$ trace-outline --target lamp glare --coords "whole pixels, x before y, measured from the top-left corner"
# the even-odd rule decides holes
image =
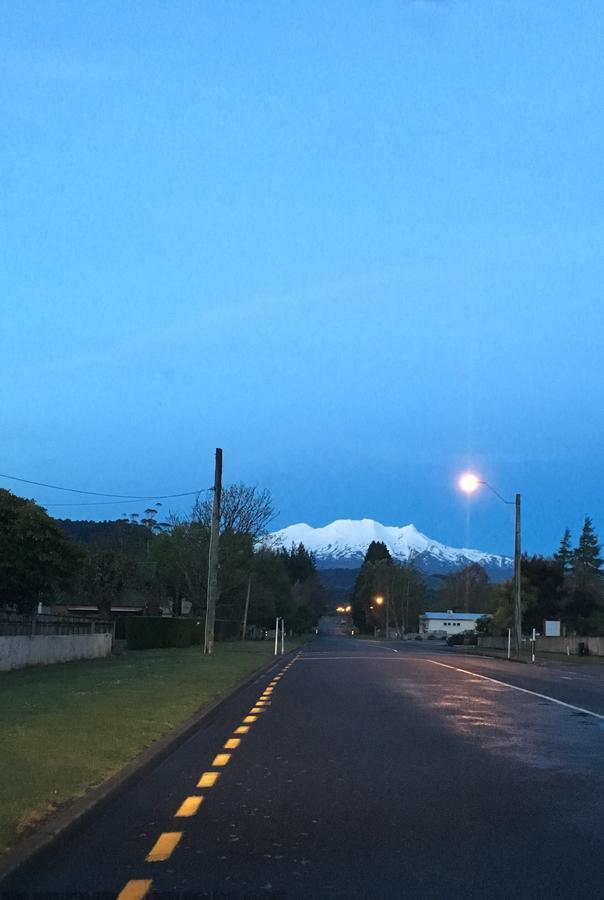
[[[472,493],[477,490],[480,484],[479,478],[473,473],[467,472],[462,475],[459,479],[459,488],[466,493]]]

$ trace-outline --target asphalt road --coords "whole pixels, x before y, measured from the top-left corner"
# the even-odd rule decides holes
[[[93,817],[2,886],[5,896],[73,896],[175,898],[401,898],[601,898],[604,894],[604,667],[565,666],[531,667],[447,652],[426,642],[387,645],[344,638],[319,638],[219,708],[208,722],[172,754]]]

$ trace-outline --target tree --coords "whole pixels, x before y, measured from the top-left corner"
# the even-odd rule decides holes
[[[354,624],[362,631],[366,633],[372,632],[381,622],[382,617],[379,607],[372,602],[377,595],[386,593],[388,597],[390,586],[390,573],[389,568],[392,564],[392,558],[386,545],[382,542],[372,541],[366,552],[363,563],[356,579],[352,595],[352,613]]]
[[[563,585],[563,572],[557,560],[545,558],[538,555],[529,556],[523,554],[521,566],[522,586],[523,626],[527,632],[534,628],[538,631],[542,632],[544,619],[556,619],[560,617]]]
[[[25,500],[4,489],[0,489],[0,605],[16,604],[19,612],[28,614],[34,611],[38,602],[52,598],[56,591],[67,587],[75,574],[81,555],[43,508],[39,506],[32,500]]]
[[[170,524],[170,532],[156,535],[151,546],[151,558],[157,563],[157,576],[161,585],[164,585],[172,600],[173,609],[179,609],[183,598],[191,602],[193,615],[199,615],[205,610],[207,595],[208,559],[210,528],[196,521],[183,521],[174,517]]]
[[[111,615],[111,606],[119,602],[126,587],[137,577],[137,565],[135,561],[124,554],[113,551],[88,552],[81,570],[80,579],[82,597],[99,607],[99,611],[106,615]]]
[[[572,567],[573,557],[573,551],[571,543],[571,533],[569,528],[567,527],[560,542],[558,551],[554,555],[554,559],[558,564],[564,574],[570,573]]]
[[[454,611],[475,612],[485,612],[490,611],[491,592],[488,575],[482,567],[476,563],[471,563],[460,570],[453,572],[446,577],[443,586],[440,591],[440,601],[444,609],[450,609]]]
[[[221,532],[231,531],[248,534],[257,542],[266,532],[268,523],[273,519],[275,514],[270,493],[267,489],[261,491],[254,487],[240,483],[224,487],[221,494]],[[192,520],[209,527],[211,522],[213,500],[209,498],[202,501],[198,499],[194,507]]]
[[[599,609],[602,599],[602,568],[601,548],[593,527],[592,519],[586,515],[578,546],[573,554],[571,568],[571,598],[566,610],[575,618],[588,618]]]
[[[391,585],[391,601],[396,623],[400,622],[400,629],[402,633],[418,632],[418,624],[419,616],[425,611],[426,597],[426,584],[421,574],[415,567],[411,561],[402,565],[394,564],[392,572]]]
[[[301,634],[307,632],[316,625],[319,618],[324,611],[326,603],[326,592],[317,571],[315,562],[311,552],[310,554],[301,542],[297,547],[293,544],[290,551],[284,549],[280,551],[280,555],[284,562],[288,573],[291,585],[291,593],[293,609],[290,615],[290,625],[294,632]]]

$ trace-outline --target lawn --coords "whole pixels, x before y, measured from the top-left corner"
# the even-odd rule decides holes
[[[205,657],[199,647],[138,651],[99,660],[73,662],[0,673],[0,769],[1,775],[0,808],[0,854],[13,847],[19,835],[66,802],[83,795],[90,787],[100,784],[152,743],[273,656],[272,642],[217,643],[214,655]]]

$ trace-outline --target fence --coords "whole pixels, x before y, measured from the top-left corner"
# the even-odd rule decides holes
[[[113,638],[114,622],[107,620],[74,618],[41,614],[29,617],[6,615],[0,617],[0,672],[28,666],[107,656],[111,653]]]
[[[113,633],[115,623],[111,620],[61,616],[43,613],[30,616],[24,616],[5,614],[0,615],[0,636],[68,635]]]
[[[547,637],[541,636],[537,638],[535,648],[537,653],[559,653],[571,655],[577,655],[581,654],[580,645],[591,655],[598,656],[604,656],[604,637],[587,636]],[[504,651],[507,649],[507,637],[482,636],[478,638],[478,646],[486,648]],[[526,635],[523,640],[523,649],[528,653],[530,649],[529,639]]]

